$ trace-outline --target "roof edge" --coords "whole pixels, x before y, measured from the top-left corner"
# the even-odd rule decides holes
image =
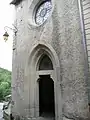
[[[12,4],[16,6],[16,5],[21,4],[19,3],[23,1],[21,0],[14,0],[11,2],[9,3]]]

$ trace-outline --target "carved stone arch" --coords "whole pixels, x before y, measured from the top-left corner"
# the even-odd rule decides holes
[[[38,61],[42,54],[47,54],[50,58],[54,66],[54,69],[57,68],[57,67],[60,68],[60,63],[59,63],[59,60],[56,52],[55,52],[54,48],[51,45],[47,44],[47,43],[41,42],[34,45],[33,46],[31,49],[30,53],[29,53],[29,57],[27,62],[27,67],[29,65],[30,66],[32,64],[32,60],[35,60],[36,64],[38,60]],[[35,60],[35,56],[37,60]],[[33,62],[34,62],[34,61]]]
[[[38,93],[39,95],[38,91],[39,87],[38,89],[38,83],[39,75],[51,75],[52,80],[53,78],[54,83],[55,99],[55,118],[56,120],[60,120],[62,116],[62,104],[60,88],[60,66],[58,57],[55,51],[52,46],[48,45],[50,44],[42,43],[37,43],[39,44],[35,44],[32,48],[30,52],[29,56],[25,70],[25,83],[27,83],[29,89],[27,89],[27,85],[26,88],[26,94],[28,90],[29,93],[29,107],[30,111],[29,109],[31,116],[29,117],[37,117],[35,118],[39,117],[39,100]],[[50,59],[52,62],[53,66],[53,70],[43,71],[37,71],[37,68],[39,64],[40,60],[40,59],[43,54],[47,55]]]

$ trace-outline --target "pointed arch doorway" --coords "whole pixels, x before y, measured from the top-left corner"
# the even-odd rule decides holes
[[[37,67],[39,67],[38,71],[39,75],[39,79],[38,83],[39,87],[39,116],[46,117],[55,117],[55,108],[54,93],[54,82],[52,78],[51,77],[51,73],[50,71],[54,72],[53,71],[53,67],[52,63],[50,59],[47,55],[43,55],[40,59],[39,66]]]
[[[60,65],[59,60],[57,54],[51,45],[44,43],[40,43],[42,42],[35,44],[32,48],[30,52],[30,55],[26,65],[25,72],[25,78],[26,78],[24,86],[25,90],[25,96],[28,92],[30,94],[26,97],[25,98],[25,102],[28,107],[27,106],[28,111],[27,115],[29,115],[29,118],[35,118],[39,120],[43,119],[42,118],[41,118],[43,111],[45,114],[44,108],[42,111],[39,109],[41,109],[40,106],[41,106],[40,101],[39,85],[39,81],[43,79],[44,83],[46,79],[44,76],[49,76],[49,77],[53,82],[54,89],[52,90],[51,88],[54,98],[54,112],[52,112],[53,110],[49,112],[49,118],[50,116],[50,112],[53,113],[53,117],[55,113],[55,120],[62,120],[62,102],[61,95],[60,78]],[[42,83],[43,85],[41,86],[48,86],[43,83]],[[53,104],[51,106],[53,109]],[[49,97],[48,100],[50,100]],[[44,119],[44,120],[48,120],[46,119]],[[28,100],[27,98],[28,96]],[[41,112],[40,114],[40,110]],[[45,116],[44,118],[46,118]],[[46,61],[48,62],[45,62]],[[47,83],[48,85],[48,82]]]

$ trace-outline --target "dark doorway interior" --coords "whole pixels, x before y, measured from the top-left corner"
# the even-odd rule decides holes
[[[45,116],[46,117],[54,117],[55,115],[55,111],[54,96],[54,83],[52,79],[51,80],[50,75],[42,75],[40,76],[39,87],[39,115],[43,117]]]

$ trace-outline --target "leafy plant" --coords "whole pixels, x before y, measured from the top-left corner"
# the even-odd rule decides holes
[[[5,100],[5,97],[10,94],[11,94],[11,72],[2,68],[0,68],[0,101]]]

